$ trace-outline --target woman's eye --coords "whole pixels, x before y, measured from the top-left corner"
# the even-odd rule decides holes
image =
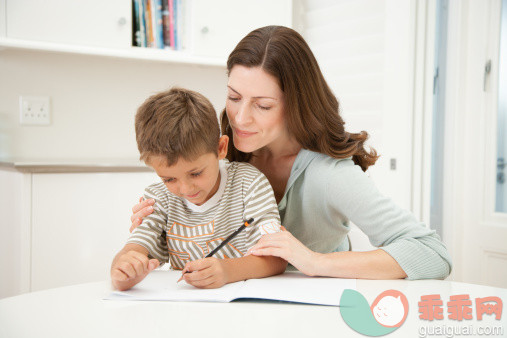
[[[201,172],[193,173],[190,175],[193,177],[197,177],[201,175],[202,174],[202,170]]]
[[[264,106],[258,105],[258,108],[264,110],[268,110],[272,108],[270,107]]]
[[[236,102],[240,100],[240,99],[236,97],[232,97],[230,96],[227,98],[231,101]]]

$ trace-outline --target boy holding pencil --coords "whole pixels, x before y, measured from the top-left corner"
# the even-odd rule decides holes
[[[274,194],[268,181],[262,173],[248,163],[232,162],[225,160],[228,144],[228,136],[220,136],[218,121],[215,110],[209,101],[199,93],[179,88],[174,88],[149,97],[138,109],[135,120],[136,138],[142,160],[154,169],[162,181],[151,185],[145,189],[144,198],[155,199],[154,212],[145,218],[131,235],[125,246],[114,258],[111,269],[112,286],[120,290],[128,290],[145,278],[147,274],[165,262],[170,262],[172,269],[181,269],[185,282],[200,288],[216,288],[235,281],[269,276],[281,273],[285,270],[287,262],[277,257],[245,255],[249,248],[256,244],[262,235],[280,231],[280,220]],[[211,257],[206,257],[251,217],[255,220],[221,248]]]

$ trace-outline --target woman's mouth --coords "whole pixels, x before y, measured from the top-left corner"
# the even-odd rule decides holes
[[[256,132],[252,132],[238,129],[233,129],[233,130],[236,135],[236,136],[243,137],[248,137],[253,135],[257,133]]]

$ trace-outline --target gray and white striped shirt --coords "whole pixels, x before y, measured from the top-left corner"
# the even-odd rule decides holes
[[[236,230],[249,218],[254,218],[254,222],[240,233],[213,256],[220,258],[234,258],[241,257],[259,240],[262,235],[280,231],[280,218],[273,191],[266,177],[259,170],[247,163],[223,161],[220,164],[221,181],[217,192],[210,199],[200,206],[195,205],[171,193],[162,182],[153,184],[146,188],[144,198],[150,198],[155,199],[154,212],[145,218],[142,223],[131,235],[128,242],[141,245],[148,250],[150,257],[158,259],[162,263],[170,261],[172,269],[182,269],[187,262],[203,258],[223,241],[228,236]]]

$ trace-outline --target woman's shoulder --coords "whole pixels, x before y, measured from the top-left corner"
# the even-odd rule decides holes
[[[298,167],[300,166],[305,167],[305,175],[314,175],[321,176],[324,174],[339,174],[337,173],[345,174],[349,172],[357,173],[358,171],[362,172],[360,166],[356,165],[352,159],[352,157],[342,158],[335,158],[325,154],[306,150],[304,150],[305,152],[298,163],[294,165]]]
[[[355,164],[351,157],[339,159],[320,153],[312,152],[304,154],[305,161],[299,163],[295,163],[295,167],[291,175],[290,186],[297,181],[303,182],[307,189],[321,193],[324,191],[337,192],[348,192],[357,189],[371,189],[374,184],[367,173],[362,171],[361,167]]]

